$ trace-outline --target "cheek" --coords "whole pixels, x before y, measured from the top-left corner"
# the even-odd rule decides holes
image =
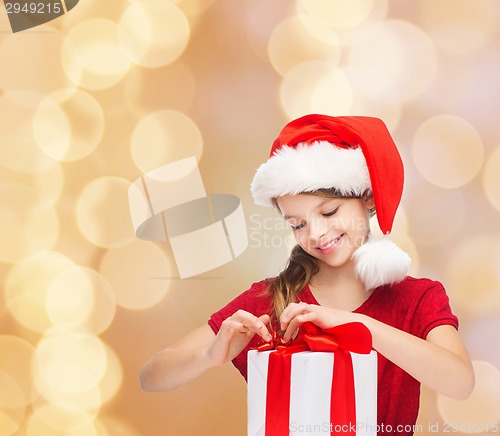
[[[297,244],[302,247],[305,251],[308,251],[310,247],[308,246],[310,245],[307,236],[308,235],[304,232],[294,232],[293,235]]]
[[[306,244],[307,238],[305,234],[297,232],[294,232],[293,234],[296,241],[299,245],[303,246]]]
[[[369,229],[369,220],[367,215],[365,216],[358,214],[353,213],[351,216],[339,223],[342,227],[350,233],[364,232]]]
[[[358,227],[357,225],[358,230],[363,231],[369,230],[369,219],[367,215],[366,217],[358,218]]]

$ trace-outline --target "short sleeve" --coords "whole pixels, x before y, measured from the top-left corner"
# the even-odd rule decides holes
[[[267,292],[267,281],[262,281],[253,284],[249,289],[241,294],[218,311],[212,314],[207,322],[217,335],[223,321],[234,314],[237,311],[241,309],[258,316],[265,314],[271,315],[272,305],[272,298]],[[247,372],[247,354],[250,348],[257,346],[259,338],[256,334],[248,345],[232,362],[246,380]]]
[[[231,301],[225,306],[216,312],[212,314],[208,321],[208,323],[215,333],[218,332],[223,321],[232,315],[237,311],[241,309],[249,312],[257,316],[267,313],[270,313],[271,301],[270,297],[266,294],[267,286],[266,280],[252,284],[250,288]]]
[[[442,325],[451,325],[458,330],[459,323],[458,319],[452,312],[449,302],[449,298],[442,284],[437,281],[432,281],[431,283],[421,295],[421,297],[416,308],[416,314],[419,314],[414,318],[417,320],[416,333],[421,338],[425,339],[430,331],[436,327]]]

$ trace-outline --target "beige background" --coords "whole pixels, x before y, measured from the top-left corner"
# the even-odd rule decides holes
[[[476,368],[477,388],[468,402],[453,402],[424,389],[417,434],[443,434],[454,425],[483,435],[500,421],[500,227],[500,134],[498,128],[500,93],[500,4],[495,0],[416,1],[404,0],[195,0],[171,1],[81,0],[74,10],[54,22],[12,35],[4,8],[0,7],[0,344],[0,434],[30,435],[244,435],[246,426],[245,382],[231,365],[223,366],[170,393],[144,394],[138,386],[138,370],[153,353],[204,322],[216,310],[256,281],[276,273],[284,265],[291,237],[275,213],[253,205],[248,186],[258,165],[265,160],[272,141],[286,121],[309,112],[374,115],[385,119],[401,150],[407,171],[406,188],[392,237],[413,257],[412,275],[436,278],[445,284]],[[140,241],[133,234],[127,198],[129,184],[148,171],[188,156],[196,156],[207,192],[240,196],[247,223],[249,248],[234,261],[201,275],[180,281],[169,244]]]

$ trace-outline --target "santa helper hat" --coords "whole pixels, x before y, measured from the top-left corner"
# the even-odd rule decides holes
[[[335,117],[313,114],[296,119],[285,126],[272,146],[269,159],[258,168],[251,186],[251,190],[256,204],[264,206],[272,206],[272,199],[281,195],[304,193],[320,189],[334,188],[342,195],[350,197],[363,195],[369,189],[373,194],[377,218],[381,231],[387,236],[391,231],[396,211],[401,199],[403,187],[404,173],[402,161],[394,141],[382,120],[371,117],[351,116]],[[383,285],[399,282],[405,278],[409,270],[410,260],[409,256],[386,237],[377,240],[373,236],[353,253],[356,272],[363,282],[367,290]]]

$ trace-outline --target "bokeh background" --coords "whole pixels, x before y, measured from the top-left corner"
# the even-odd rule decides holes
[[[13,35],[2,3],[0,18],[0,435],[244,436],[246,429],[246,385],[230,363],[172,392],[152,394],[139,390],[138,370],[157,351],[206,321],[210,314],[259,279],[276,274],[285,263],[291,239],[279,216],[253,204],[248,188],[256,167],[266,159],[270,144],[283,125],[292,118],[313,112],[335,115],[359,114],[384,118],[404,157],[407,184],[392,237],[413,257],[412,275],[432,277],[443,282],[461,322],[460,330],[475,363],[477,386],[471,398],[464,402],[450,401],[423,388],[418,434],[444,434],[446,429],[479,434],[499,434],[500,404],[500,72],[500,3],[496,0],[162,0],[83,0],[70,12],[53,22]],[[180,280],[169,244],[142,241],[134,237],[126,194],[131,182],[150,170],[188,156],[196,156],[207,192],[237,195],[241,199],[247,222],[249,245],[244,253],[230,263],[196,277]]]

